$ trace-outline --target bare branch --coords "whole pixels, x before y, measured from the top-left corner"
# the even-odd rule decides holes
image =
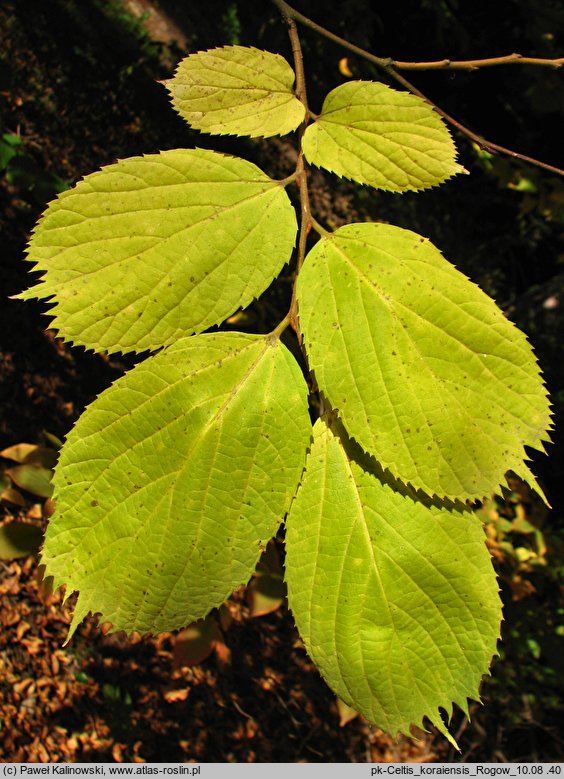
[[[425,62],[407,62],[390,59],[388,60],[389,66],[399,70],[458,70],[473,71],[482,68],[516,64],[542,66],[557,69],[564,65],[564,58],[549,59],[545,58],[527,57],[518,53],[495,57],[471,60],[463,60],[455,61],[447,59]]]
[[[417,70],[447,70],[451,69],[468,70],[475,70],[481,67],[491,67],[496,65],[515,64],[544,65],[555,69],[564,65],[564,58],[551,60],[539,58],[524,57],[518,54],[514,54],[480,60],[452,61],[447,59],[434,62],[420,63],[396,61],[390,58],[379,57],[355,45],[326,29],[294,9],[284,0],[272,0],[286,19],[293,20],[313,29],[317,33],[375,65],[408,90],[423,99],[433,107],[435,111],[460,132],[476,143],[479,147],[492,153],[500,153],[544,169],[556,174],[564,176],[563,170],[485,139],[452,117],[428,98],[423,93],[400,74],[398,69]]]
[[[392,77],[410,91],[424,100],[431,105],[436,112],[446,121],[477,144],[480,148],[493,154],[500,153],[547,170],[555,174],[564,176],[564,170],[539,160],[504,147],[493,142],[487,140],[464,125],[455,119],[425,96],[420,90],[404,78],[403,76],[390,68],[389,72]]]

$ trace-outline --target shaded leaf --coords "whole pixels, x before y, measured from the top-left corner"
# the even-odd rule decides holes
[[[0,451],[0,456],[20,463],[24,462],[26,458],[38,448],[37,445],[24,443],[20,443],[6,448]]]
[[[229,609],[225,603],[219,607],[218,612],[218,616],[219,624],[222,630],[222,631],[226,632],[229,628],[233,622],[233,618]]]
[[[56,463],[58,457],[58,453],[52,449],[33,444],[20,443],[0,451],[0,456],[17,462],[23,464],[36,464],[49,469],[53,468]]]
[[[525,462],[525,445],[542,450],[550,420],[549,403],[532,349],[523,334],[509,322],[491,299],[451,265],[429,241],[408,230],[382,224],[348,225],[321,239],[307,257],[297,283],[301,327],[310,363],[319,385],[343,421],[348,432],[394,476],[426,492],[454,500],[479,499],[497,490],[509,469],[536,486]]]
[[[0,136],[0,170],[4,170],[8,166],[10,162],[17,154],[21,154],[21,150],[17,148],[22,144],[22,140],[20,136],[10,133],[5,133]]]
[[[285,588],[283,578],[279,576],[263,574],[253,578],[247,588],[247,600],[249,605],[251,617],[260,617],[274,612],[282,605],[285,595]]]
[[[358,717],[359,713],[355,709],[348,705],[341,699],[337,697],[337,707],[339,715],[339,723],[340,727],[343,727],[351,721]]]
[[[0,472],[0,499],[19,506],[24,507],[25,505],[25,500],[22,494],[17,490],[12,487],[12,482],[8,475],[5,473]]]
[[[21,493],[9,486],[4,486],[0,494],[0,499],[7,501],[13,504],[21,507],[25,507],[25,500]]]
[[[62,447],[63,443],[58,437],[53,434],[49,432],[44,430],[42,434],[49,443],[58,451]]]
[[[226,46],[192,54],[181,61],[173,78],[166,82],[175,109],[192,127],[213,134],[230,134],[266,137],[285,134],[295,130],[304,119],[306,109],[293,93],[294,72],[285,59],[279,55],[244,46]]]
[[[43,537],[41,530],[37,526],[27,523],[18,521],[14,521],[0,526],[0,559],[9,561],[28,556],[33,555],[38,553]]]
[[[65,339],[96,350],[123,351],[153,349],[169,343],[182,336],[199,332],[221,322],[239,307],[245,307],[265,290],[291,256],[296,234],[296,216],[284,188],[249,162],[204,149],[176,150],[122,160],[86,177],[51,203],[38,224],[29,246],[29,258],[44,275],[39,284],[18,296],[23,299],[39,297],[53,302],[53,325]]]
[[[453,702],[467,713],[467,697],[478,698],[478,688],[496,650],[501,614],[497,583],[481,524],[471,512],[462,514],[413,501],[349,459],[342,443],[320,419],[314,426],[314,438],[302,482],[288,516],[286,528],[286,576],[289,604],[308,652],[335,693],[374,724],[393,734],[401,732],[409,735],[411,725],[422,726],[425,715],[446,735],[438,708],[451,715]]]
[[[284,575],[278,552],[273,539],[268,544],[259,561],[253,578],[246,589],[246,595],[252,617],[264,616],[277,610],[284,601],[285,595]]]
[[[195,622],[179,632],[176,636],[174,642],[172,665],[174,670],[187,666],[197,665],[204,661],[213,651],[215,642],[219,637],[221,641],[221,635],[215,617],[208,615],[205,619]]]
[[[54,476],[56,512],[49,523],[42,558],[56,586],[67,583],[67,592],[80,591],[70,633],[89,611],[97,612],[116,629],[156,632],[177,629],[205,616],[213,607],[219,607],[236,587],[250,580],[264,544],[274,535],[287,510],[300,478],[311,428],[307,407],[307,388],[299,367],[287,349],[273,338],[230,332],[183,339],[137,366],[92,402],[67,438]]]
[[[17,486],[39,497],[50,498],[53,493],[53,487],[51,483],[52,471],[43,467],[34,465],[19,465],[6,470],[6,474],[10,477]]]
[[[463,167],[456,163],[456,149],[447,127],[428,103],[413,94],[398,91],[380,83],[364,81],[351,81],[338,86],[326,96],[320,117],[306,129],[303,140],[304,154],[309,162],[337,174],[377,188],[399,192],[418,190],[439,184],[457,173],[465,172]]]

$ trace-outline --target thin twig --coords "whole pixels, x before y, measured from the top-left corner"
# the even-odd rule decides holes
[[[408,90],[427,102],[446,121],[469,138],[482,149],[492,153],[500,153],[544,169],[556,174],[564,176],[564,170],[512,150],[490,141],[475,133],[443,110],[400,74],[396,68],[400,67],[414,70],[433,69],[437,70],[458,67],[462,63],[445,60],[434,63],[412,63],[398,62],[388,58],[379,57],[351,43],[316,23],[296,10],[283,0],[272,0],[287,20],[293,20],[311,28],[319,34],[377,66]],[[564,64],[564,59],[552,60],[540,60],[536,58],[528,58],[515,54],[496,58],[462,61],[468,67],[458,69],[474,70],[481,66],[489,67],[495,64],[544,64],[556,68]],[[425,65],[430,66],[426,68],[420,67]]]
[[[390,66],[398,70],[457,70],[472,71],[483,68],[513,64],[542,66],[557,69],[564,66],[564,58],[557,58],[553,59],[547,58],[528,57],[517,53],[495,57],[470,60],[464,60],[454,61],[447,59],[425,62],[410,62],[394,60],[389,58],[388,62]]]
[[[302,14],[283,0],[272,0],[286,18],[290,18],[314,30],[318,33],[364,58],[370,59],[371,62],[384,69],[393,68],[399,70],[465,70],[470,71],[486,67],[516,64],[542,66],[557,69],[564,66],[564,58],[547,58],[527,57],[518,53],[486,58],[467,60],[456,60],[444,59],[436,61],[420,62],[403,61],[395,60],[390,57],[379,57],[364,50],[328,30]]]
[[[556,174],[564,176],[564,170],[539,160],[507,148],[485,139],[455,119],[425,96],[420,90],[408,81],[400,74],[390,69],[388,72],[400,83],[410,91],[424,100],[432,106],[434,110],[450,124],[477,144],[483,150],[493,153],[500,153],[536,166]]]

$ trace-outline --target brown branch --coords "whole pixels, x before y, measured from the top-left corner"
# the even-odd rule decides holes
[[[471,60],[463,60],[455,61],[447,59],[425,62],[410,62],[387,59],[388,66],[392,67],[398,70],[459,70],[472,71],[483,68],[516,64],[542,66],[557,69],[564,66],[564,58],[557,58],[553,59],[529,57],[516,53],[507,55]]]
[[[452,117],[428,98],[423,93],[400,74],[396,68],[417,70],[430,69],[459,69],[474,70],[478,68],[504,64],[542,64],[557,68],[564,64],[564,58],[556,60],[546,60],[522,57],[517,54],[483,60],[473,60],[454,62],[449,60],[427,63],[414,63],[398,62],[388,58],[379,57],[353,44],[314,22],[290,6],[283,0],[272,0],[287,20],[294,20],[312,29],[317,33],[375,65],[408,90],[427,102],[446,121],[469,138],[481,148],[492,153],[500,153],[544,169],[556,174],[564,176],[563,170],[485,139]]]
[[[424,100],[431,105],[436,112],[446,121],[478,145],[483,150],[493,153],[500,153],[536,166],[558,175],[564,176],[564,170],[539,160],[507,148],[493,142],[487,140],[467,127],[451,116],[441,108],[434,103],[412,84],[406,80],[403,76],[392,69],[387,72],[407,89]]]
[[[309,27],[319,34],[323,36],[354,53],[372,62],[381,68],[386,69],[390,66],[388,59],[378,57],[349,42],[326,29],[322,27],[290,6],[283,0],[272,0],[286,19],[290,19]]]
[[[552,59],[546,58],[527,57],[518,53],[487,58],[460,61],[445,59],[436,61],[420,62],[399,61],[388,57],[378,57],[355,45],[328,30],[302,14],[296,10],[283,0],[272,0],[286,18],[292,19],[314,30],[318,33],[364,58],[368,59],[379,67],[385,69],[393,68],[399,70],[466,70],[471,71],[479,68],[515,64],[543,66],[555,69],[564,66],[564,57]]]
[[[306,112],[305,123],[307,123],[308,106],[306,88],[303,60],[299,38],[294,20],[287,18],[289,36],[291,41],[296,78],[296,95],[304,106]]]
[[[307,179],[307,172],[304,159],[301,141],[309,121],[309,113],[301,47],[295,21],[282,10],[288,26],[288,31],[292,47],[296,77],[296,95],[304,106],[305,112],[304,119],[298,130],[298,158],[295,172],[300,193],[300,210],[301,214],[298,246],[297,263],[290,308],[287,317],[298,338],[298,342],[302,347],[302,338],[298,323],[298,306],[296,294],[296,281],[305,258],[308,232],[311,228],[311,212]]]

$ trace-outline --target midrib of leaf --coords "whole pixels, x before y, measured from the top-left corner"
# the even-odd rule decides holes
[[[451,384],[455,386],[459,386],[458,382],[447,377],[438,377],[434,372],[429,362],[429,358],[425,358],[421,353],[417,342],[409,332],[406,327],[403,327],[400,320],[399,325],[417,353],[422,364],[425,369],[432,377],[434,381],[440,384]],[[431,324],[436,329],[445,332],[470,353],[473,358],[477,358],[481,367],[484,372],[489,373],[490,378],[496,378],[491,370],[479,359],[478,354],[472,350],[445,330],[423,318],[418,312],[411,311],[405,306],[403,307],[410,313],[414,313],[427,324]],[[455,400],[458,406],[469,420],[472,425],[476,428],[476,423],[474,417],[469,414],[467,408],[455,395],[451,395]],[[484,394],[471,385],[465,385],[464,389],[477,397]],[[523,421],[509,408],[503,410],[520,423]],[[495,440],[495,436],[487,432],[482,425],[481,429],[490,439],[493,443]],[[508,387],[513,394],[521,398],[523,395],[514,391]],[[443,402],[442,407],[447,411],[447,407]],[[530,426],[531,432],[537,429]]]
[[[478,522],[466,512],[427,507],[390,487],[386,479],[364,469],[343,441],[317,421],[310,463],[306,463],[306,474],[288,518],[287,545],[288,601],[310,654],[335,692],[381,728],[408,734],[411,723],[423,728],[423,717],[427,715],[453,744],[440,717],[439,708],[444,708],[450,718],[453,701],[467,714],[467,697],[477,698],[480,675],[486,673],[499,633],[500,606],[493,569]],[[332,565],[330,554],[332,541],[339,566]],[[423,522],[422,539],[415,538],[416,527]],[[464,579],[458,571],[458,563],[466,567]]]
[[[171,95],[174,108],[189,124],[203,132],[214,134],[248,135],[252,137],[279,135],[294,131],[303,119],[305,113],[292,88],[295,78],[292,68],[283,57],[251,47],[225,46],[206,52],[198,52],[190,55],[180,63],[175,75],[166,85]]]
[[[215,421],[221,419],[227,407],[252,374],[268,350],[269,346],[266,342],[265,347],[245,375],[237,385],[204,429],[199,437],[198,444],[202,442]],[[202,531],[203,509],[206,504],[210,484],[209,480],[201,497],[201,504],[202,510],[195,534],[195,542],[192,549],[188,550],[179,580],[183,578],[195,552],[199,549]],[[176,474],[175,484],[184,475],[191,465],[191,456],[197,448],[194,444],[187,454],[184,467]],[[213,454],[213,459],[210,466],[210,475],[213,471],[213,467],[217,458],[219,438],[218,436]],[[163,609],[165,609],[176,591],[176,584],[171,590],[165,601]],[[209,573],[204,567],[204,575],[206,579],[206,589],[210,590]],[[251,477],[251,472],[249,470],[245,490],[246,494]],[[164,535],[163,533],[160,546],[164,546]],[[269,378],[271,379],[274,365],[272,364]],[[169,497],[172,503],[172,489],[169,493]],[[262,425],[264,428],[264,416],[262,416]],[[233,558],[230,562],[232,569],[233,563]],[[141,612],[139,608],[137,615]]]
[[[396,163],[392,157],[385,154],[380,151],[368,141],[358,136],[366,136],[374,141],[374,136],[381,138],[387,143],[399,149],[405,156],[409,157],[414,152],[420,153],[431,160],[434,149],[423,151],[412,148],[413,142],[412,140],[412,146],[406,145],[405,141],[396,140],[394,135],[405,135],[411,138],[412,136],[405,131],[398,131],[397,133],[381,132],[362,128],[355,124],[333,121],[329,120],[331,124],[337,125],[338,129],[342,128],[350,131],[355,141],[359,142],[373,154],[377,155],[381,159],[393,165],[403,173],[407,173],[400,165]],[[421,159],[411,159],[412,164],[417,166],[428,172],[425,168]],[[318,127],[328,133],[332,140],[336,143],[329,130],[321,122]],[[373,168],[375,168],[375,164],[362,157],[363,162]],[[431,131],[435,128],[429,128],[424,126],[417,129],[426,129]],[[355,148],[354,153],[360,157],[355,142]],[[426,139],[434,140],[430,134]],[[320,119],[326,119],[326,115],[322,115]],[[415,137],[420,139],[422,134]],[[390,120],[388,120],[390,124],[395,124]]]
[[[385,549],[378,550],[383,556],[387,556],[387,559],[406,576],[421,593],[431,608],[436,611],[441,621],[444,621],[436,604],[433,600],[420,586],[409,572],[395,563],[390,555],[386,555]],[[409,545],[412,549],[416,549],[408,537],[398,534],[394,527],[391,523],[387,522],[383,515],[379,515],[380,520],[388,525],[394,533],[405,545]],[[439,574],[446,587],[451,591],[454,598],[459,600],[458,596],[450,581],[441,571],[437,566],[433,566],[434,570]],[[461,650],[464,650],[459,639],[451,628],[447,625],[450,634]],[[478,624],[473,613],[471,617],[478,631]],[[366,535],[369,541],[369,534],[365,522],[362,528],[366,530]],[[403,610],[406,615],[415,622],[417,622],[404,610]],[[438,531],[445,535],[443,529],[438,527]],[[372,557],[375,567],[377,564],[374,555]],[[356,482],[354,482],[356,488],[358,492]],[[385,592],[383,585],[381,590]],[[443,653],[443,659],[447,659]],[[436,650],[439,651],[438,645]]]
[[[194,149],[191,151],[202,152],[207,152],[206,156],[198,157],[199,161],[205,161],[205,167],[218,169],[221,174],[230,173],[229,168],[226,168],[225,163],[234,162],[238,162],[239,158],[224,154],[213,152],[210,154],[218,156],[210,156],[209,150],[199,149]],[[176,175],[180,175],[178,169],[171,164],[166,157],[163,162],[163,153],[154,155],[156,159],[152,164],[160,166],[163,165],[167,167]],[[134,174],[129,171],[124,172],[120,170],[119,176],[126,176],[142,182],[144,186],[147,186],[147,181],[137,174]],[[204,182],[211,186],[215,184],[229,183],[221,180],[217,181],[210,180],[209,182]],[[166,184],[150,184],[151,188],[160,186],[167,187],[176,185]],[[101,190],[96,190],[93,185],[96,179],[92,179],[88,182],[95,192],[99,192]],[[234,172],[232,183],[238,183],[239,179]],[[262,183],[262,179],[257,179],[256,183]],[[143,155],[142,159],[148,159],[147,155]],[[183,185],[183,180],[180,180],[179,185]],[[193,184],[198,182],[188,182],[188,184]],[[187,151],[183,149],[180,151]]]
[[[367,426],[369,425],[368,415],[362,401],[362,397],[354,380],[355,373],[350,355],[349,346],[347,340],[343,338],[342,343],[347,356],[347,362],[350,373],[353,378],[353,385],[356,395],[361,407]],[[392,401],[387,383],[384,378],[380,362],[376,359],[376,363],[382,379],[382,384],[386,390],[389,406],[392,410],[398,426],[400,426],[395,404]],[[329,262],[327,268],[331,282],[330,289],[334,304],[335,315],[338,321],[337,311],[338,305],[335,291],[338,287],[339,279],[335,282],[332,273],[333,268]],[[369,330],[370,339],[375,350],[376,346],[374,339],[374,334]],[[361,297],[365,318],[367,320],[366,308],[362,294]],[[385,300],[385,296],[381,295],[382,299]]]
[[[418,181],[423,179],[416,172],[408,171],[392,158],[392,156],[384,153],[369,144],[361,138],[355,138],[358,132],[354,126],[348,126],[344,129],[354,130],[355,139],[362,145],[364,149],[368,148],[370,154],[374,156],[380,161],[400,172],[400,178],[393,179],[392,172],[386,172],[386,176],[398,183],[398,187],[402,185],[401,179],[413,180]],[[354,154],[358,160],[371,169],[380,172],[376,161],[371,160],[365,156],[361,156],[361,151],[355,143]],[[430,172],[424,167],[422,159],[418,158],[417,160],[410,159],[411,163],[418,169],[428,173]],[[338,142],[334,139],[330,131],[320,124],[319,128],[327,133],[333,143],[339,146]],[[399,147],[405,156],[409,157],[408,148],[399,144],[394,141],[396,147]],[[347,179],[357,180],[352,175],[345,173],[343,175]],[[392,141],[387,135],[383,136],[391,145]],[[373,135],[375,133],[370,133],[366,130],[364,134]],[[429,158],[432,156],[426,152],[424,154]],[[338,127],[346,127],[339,123]]]
[[[342,586],[345,564],[349,554],[349,549],[353,538],[355,526],[360,525],[368,552],[367,556],[371,563],[372,570],[378,582],[387,610],[390,623],[394,627],[394,622],[382,582],[367,528],[364,519],[364,513],[362,503],[355,480],[350,468],[351,463],[347,462],[348,473],[354,495],[357,511],[357,519],[351,527],[343,557],[343,564],[340,569],[338,590],[340,595],[335,599],[335,613],[334,626],[339,625],[337,616],[341,599]],[[356,697],[354,693],[350,688],[347,679],[347,674],[343,672],[341,654],[337,645],[337,637],[336,630],[333,630],[332,635],[334,651],[337,658],[342,680],[352,700]],[[370,687],[364,661],[365,656],[361,655],[365,688],[370,692]],[[396,632],[394,628],[389,642],[392,643]],[[329,459],[327,456],[325,471],[327,477]],[[360,633],[357,640],[362,644],[362,637]],[[332,442],[328,442],[328,448]],[[398,709],[396,700],[396,710]]]
[[[89,271],[76,271],[58,284],[54,284],[50,279],[40,281],[38,288],[46,284],[50,295],[56,295],[60,304],[66,300],[72,300],[72,294],[68,287],[73,280],[81,280],[89,276],[94,284],[97,278],[103,281],[109,268],[113,266],[118,273],[125,274],[129,273],[133,264],[138,269],[144,266],[154,271],[155,267],[154,258],[149,253],[166,253],[168,243],[175,245],[191,234],[194,240],[200,239],[205,232],[209,216],[164,238],[155,237],[151,244],[142,249],[136,247],[133,253],[117,260],[102,263],[97,267]],[[282,185],[273,183],[260,191],[222,209],[219,217],[227,213],[233,215],[253,201],[260,198],[268,198],[269,202],[265,203],[260,216],[243,237],[246,241],[268,221],[270,212],[279,205],[277,187]],[[229,278],[227,270],[232,262],[233,253],[239,252],[240,244],[233,244],[228,252],[224,251],[220,261],[206,274],[202,275],[202,264],[200,260],[194,267],[197,275],[187,292],[188,295],[193,295],[200,285],[225,276]],[[145,285],[146,291],[127,296],[126,304],[141,307],[143,301],[155,296],[156,291],[169,282],[174,268],[170,267],[162,271],[155,271],[161,277],[151,286]],[[116,313],[110,312],[97,318],[88,328],[84,328],[83,333],[87,338],[92,330],[103,340],[112,329]],[[218,320],[223,318],[222,301],[216,300],[206,313],[206,318]],[[82,318],[82,309],[78,308],[72,313],[68,312],[65,316],[66,326],[72,327],[73,322]],[[240,295],[246,298],[255,288],[254,277],[249,275]],[[137,325],[137,320],[133,317],[126,328],[122,327],[120,339],[122,343]],[[161,318],[160,323],[178,319],[177,308],[172,308]],[[59,253],[62,261],[67,251],[74,252],[74,246],[66,247]],[[119,237],[114,236],[113,240],[129,241],[129,236],[124,235]],[[100,329],[104,321],[108,323],[104,330]],[[106,239],[99,239],[97,243],[104,244]],[[219,305],[221,314],[216,311]]]
[[[224,252],[222,260],[206,275],[196,278],[187,294],[192,294],[203,283],[208,282],[216,276],[224,276],[228,281],[229,275],[225,270],[225,266],[230,264],[233,254],[239,250],[239,244],[234,244],[228,253]],[[168,283],[169,277],[167,272],[144,294],[134,299],[138,304],[152,296],[163,284]],[[139,253],[112,264],[119,265],[124,265],[131,262],[132,258],[141,259],[144,253]],[[247,239],[261,226],[262,220],[256,222],[246,234]],[[99,317],[95,327],[105,320],[114,321],[114,313]],[[163,240],[161,245],[170,240],[176,239],[181,233],[190,231],[191,226],[178,233]],[[178,316],[178,311],[172,310],[163,317],[162,322]],[[122,334],[122,338],[126,337],[137,322],[132,318],[130,325]],[[263,220],[266,218],[275,201],[271,201],[263,210]],[[90,272],[91,274],[104,273],[106,267],[102,267]],[[217,306],[217,302],[215,308],[210,308],[209,315],[214,317]],[[245,295],[251,286],[251,278],[244,290]],[[72,321],[72,315],[68,315],[68,321]],[[81,312],[77,311],[75,316],[80,316]],[[149,247],[147,252],[155,247]],[[203,230],[205,225],[199,226]],[[237,210],[233,207],[232,212]],[[80,274],[83,276],[88,274]]]
[[[236,105],[237,109],[241,109],[245,107],[252,109],[251,113],[255,114],[268,113],[272,111],[273,107],[279,108],[287,102],[289,98],[293,98],[293,94],[278,92],[277,95],[283,96],[285,99],[278,102],[273,105],[274,101],[272,101],[265,106],[256,106],[257,101],[274,95],[273,93],[266,90],[256,90],[257,92],[261,92],[263,96],[262,98],[258,97],[253,98],[248,101],[238,101]],[[219,108],[206,111],[207,115],[212,116],[219,111],[225,111],[225,107],[219,107]],[[220,87],[218,91],[225,91],[225,89]],[[212,95],[207,95],[204,99],[208,99]],[[241,91],[250,91],[247,89],[241,89]],[[190,102],[196,102],[194,99]]]
[[[206,216],[163,238],[159,236],[145,236],[155,239],[155,244],[142,251],[114,261],[105,262],[103,266],[96,268],[91,271],[81,271],[79,275],[82,278],[106,271],[110,267],[128,263],[134,258],[141,257],[156,245],[166,246],[167,242],[172,241],[194,229],[204,230],[211,219],[218,216],[217,211],[212,215]],[[114,213],[97,217],[84,217],[84,219],[93,222],[98,219],[102,219],[108,222],[122,217],[124,213],[131,213],[140,214],[145,211],[152,213],[158,210],[165,211],[182,208],[188,209],[192,207],[201,209],[202,203],[195,206],[175,205],[168,207],[137,209],[132,210],[128,209],[120,213]],[[267,184],[263,190],[222,208],[220,212],[222,214],[231,212],[235,213],[239,207],[263,196],[270,191],[274,191],[275,183]],[[85,241],[81,241],[81,245],[86,245],[100,243],[105,243],[109,240],[129,240],[130,236],[124,234]],[[64,257],[65,249],[72,250],[76,247],[72,246],[63,246],[62,251],[58,253],[58,257]],[[57,286],[53,285],[53,289],[64,288],[65,284],[63,282]],[[209,203],[210,208],[217,208],[213,203]],[[260,221],[253,226],[253,231],[259,225]],[[58,230],[65,230],[68,226],[62,226]],[[182,190],[184,185],[176,185]],[[65,209],[72,213],[80,213],[69,210]],[[203,182],[203,186],[207,186],[207,182]],[[267,205],[270,209],[272,203]],[[200,181],[198,184],[193,186],[200,186]],[[220,183],[219,188],[223,188]],[[137,233],[135,237],[140,237]]]
[[[390,187],[379,181],[381,163],[385,164],[384,182],[399,190],[423,187],[440,183],[461,169],[454,160],[455,150],[451,135],[446,127],[428,104],[413,97],[413,102],[407,102],[411,96],[380,85],[380,91],[374,94],[377,84],[359,81],[351,92],[352,83],[342,85],[329,93],[316,122],[311,126],[324,135],[317,135],[316,146],[318,159],[311,162],[331,170],[338,168],[339,174],[364,183],[376,174],[376,180],[369,182],[376,186]],[[335,149],[318,149],[320,145],[331,144],[338,150],[335,159],[331,161],[331,154]],[[437,178],[436,165],[454,168]],[[364,116],[366,112],[372,112],[372,118]],[[339,151],[344,152],[344,159],[340,159]],[[405,168],[408,159],[412,169]],[[402,159],[396,160],[398,150]]]
[[[97,433],[96,444],[77,429],[67,443],[60,472],[59,511],[46,541],[43,558],[56,586],[66,583],[68,593],[78,590],[79,596],[70,635],[88,611],[98,612],[117,629],[148,631],[174,629],[204,615],[250,578],[260,552],[260,545],[270,538],[287,512],[303,466],[311,426],[306,404],[307,387],[295,363],[276,337],[235,334],[207,335],[184,339],[155,356],[154,372],[139,365],[134,378],[121,380],[121,391],[112,390],[91,408],[85,430]],[[220,384],[225,391],[202,412],[194,410],[191,398],[216,397]],[[102,440],[108,439],[111,463],[91,457]],[[171,429],[165,424],[173,417],[184,417],[182,409],[187,408],[186,423]],[[85,466],[90,477],[77,487],[73,474]],[[201,371],[195,380],[193,367],[202,367],[203,362],[216,369],[213,377]],[[110,477],[125,480],[114,494],[108,489],[108,464]],[[230,477],[236,446],[243,446],[242,460]],[[177,387],[174,399],[163,393],[163,382]],[[147,393],[155,399],[151,413],[143,414]],[[240,415],[250,422],[239,435]],[[122,427],[108,427],[106,421],[114,422],[121,416]],[[286,409],[282,403],[281,389],[287,388]],[[121,409],[130,409],[131,420],[124,419]],[[154,438],[152,417],[161,435]],[[142,450],[133,447],[140,437],[144,443]]]
[[[360,527],[364,540],[367,553],[366,557],[370,562],[372,571],[377,581],[385,603],[390,624],[392,629],[390,642],[396,642],[401,649],[404,659],[405,669],[422,696],[424,695],[419,680],[411,671],[412,666],[404,645],[400,640],[400,635],[395,623],[394,616],[390,608],[390,599],[386,593],[386,589],[382,580],[375,552],[374,543],[370,537],[364,506],[359,490],[359,486],[352,469],[350,459],[344,458],[351,484],[357,509],[357,520],[351,529],[344,558],[346,560],[348,551],[354,532],[355,524]],[[387,558],[393,566],[401,571],[421,593],[425,600],[436,613],[441,623],[445,626],[445,622],[436,604],[428,594],[423,590],[410,573],[392,560],[391,556],[387,554]],[[408,545],[416,551],[414,546],[409,539],[404,536],[399,536],[392,524],[386,523],[395,535],[399,537],[401,543]],[[451,583],[436,566],[433,566],[457,600],[458,596]],[[446,626],[453,639],[462,650],[459,639],[447,623]],[[406,610],[395,604],[410,621],[419,624]],[[446,657],[437,644],[433,642],[437,651],[444,658],[447,668],[448,664]],[[344,568],[344,564],[341,569],[339,589],[340,591]],[[384,515],[377,514],[378,518],[381,522],[386,522]],[[379,554],[386,555],[385,548],[379,548]],[[335,654],[339,657],[337,645],[335,640]],[[358,639],[362,643],[362,633]],[[474,618],[474,623],[478,629],[477,623]],[[397,704],[396,699],[396,711],[399,711]],[[368,679],[366,671],[364,677]],[[451,672],[451,679],[455,680]],[[354,697],[350,689],[349,694]]]

